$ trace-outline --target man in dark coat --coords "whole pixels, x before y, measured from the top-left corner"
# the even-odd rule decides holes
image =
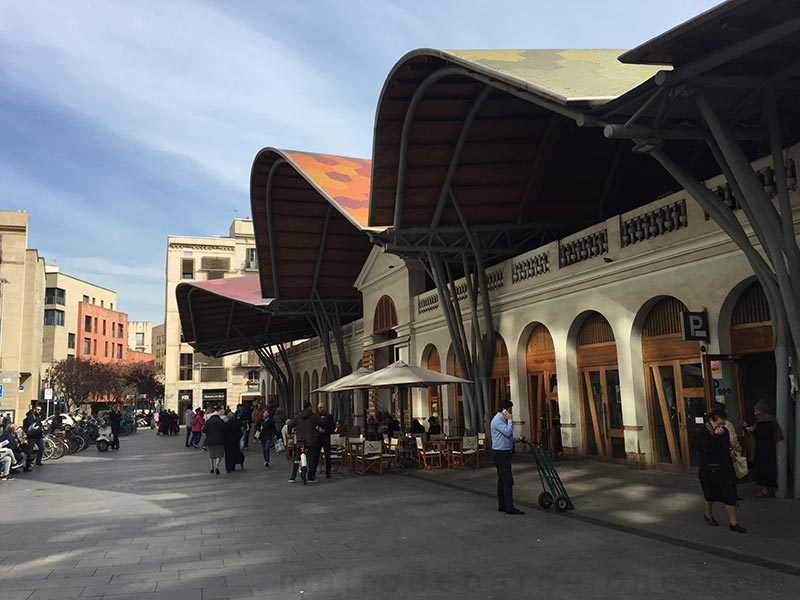
[[[111,413],[109,415],[109,423],[111,428],[113,440],[110,446],[111,449],[119,449],[119,441],[122,417],[119,405],[115,404],[112,409]]]
[[[43,428],[41,416],[41,406],[35,405],[27,414],[23,422],[23,429],[27,438],[29,450],[27,465],[29,468],[35,452],[35,462],[36,466],[42,466],[42,459],[44,451],[43,432]]]
[[[307,458],[314,456],[316,449],[316,427],[318,423],[317,415],[312,412],[311,403],[306,400],[303,405],[303,410],[298,414],[296,418],[287,422],[290,434],[294,429],[297,439],[297,443],[295,459],[291,476],[288,482],[294,482],[298,471],[300,467],[300,449],[302,445],[305,449]],[[317,480],[309,475],[308,481],[312,482]],[[308,462],[310,467],[311,461]]]
[[[241,421],[238,418],[235,413],[230,413],[227,420],[224,424],[224,436],[225,458],[226,472],[230,473],[235,470],[237,464],[244,465],[245,456],[241,450],[240,443],[243,434]]]
[[[331,435],[335,427],[335,421],[332,415],[327,411],[324,403],[320,402],[317,406],[317,415],[315,450],[310,463],[310,476],[316,481],[316,472],[322,450],[324,449],[326,466],[325,469],[325,477],[330,480],[331,476],[332,461],[331,452]]]

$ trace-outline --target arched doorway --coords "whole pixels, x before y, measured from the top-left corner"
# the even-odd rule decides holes
[[[689,311],[681,301],[673,297],[664,297],[656,302],[648,312],[642,328],[642,350],[645,367],[651,436],[656,463],[660,466],[676,467],[684,469],[697,464],[697,454],[695,443],[697,424],[703,422],[708,408],[705,394],[702,363],[698,341],[684,341],[682,331],[682,313]]]
[[[319,394],[314,392],[319,386],[319,377],[318,373],[316,369],[312,370],[310,386],[309,395],[308,400],[314,405],[316,404]]]
[[[543,324],[536,324],[528,339],[526,349],[526,367],[528,382],[528,395],[530,422],[530,439],[548,450],[563,451],[561,441],[554,345],[549,331]]]
[[[616,344],[611,324],[600,313],[592,312],[585,317],[577,335],[576,357],[579,374],[584,437],[584,445],[587,455],[612,460],[624,461],[626,457],[623,428],[622,406]]]
[[[435,417],[440,424],[442,423],[441,386],[430,386],[427,388],[428,404],[428,417]],[[429,344],[423,353],[425,368],[432,371],[442,373],[440,357],[437,349],[433,344]]]
[[[305,371],[303,377],[302,390],[302,394],[298,408],[298,411],[301,410],[304,403],[309,400],[310,380],[308,371]]]
[[[776,384],[776,370],[773,346],[773,333],[768,303],[761,285],[756,279],[741,294],[735,304],[731,319],[731,344],[733,368],[726,372],[724,364],[722,369],[712,369],[712,378],[719,372],[721,384],[717,385],[714,391],[715,400],[724,401],[728,407],[736,407],[736,411],[729,409],[728,413],[738,411],[740,420],[753,424],[753,407],[759,399],[764,399],[774,415],[775,410]],[[738,415],[731,415],[733,420]]]

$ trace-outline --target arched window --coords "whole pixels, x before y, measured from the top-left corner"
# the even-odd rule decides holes
[[[385,334],[398,324],[397,314],[394,303],[390,297],[386,295],[379,299],[375,310],[373,326],[373,334]]]

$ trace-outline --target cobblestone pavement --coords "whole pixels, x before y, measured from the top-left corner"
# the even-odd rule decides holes
[[[706,598],[797,598],[800,580],[796,574],[715,555],[711,550],[688,548],[575,519],[566,519],[534,509],[519,517],[498,513],[492,498],[400,474],[361,477],[349,474],[306,486],[286,483],[290,465],[281,457],[265,470],[256,449],[249,452],[244,473],[209,475],[205,453],[183,447],[183,436],[161,439],[148,430],[123,439],[120,452],[101,454],[92,448],[0,485],[0,505],[3,543],[0,547],[0,600],[25,600],[111,597],[152,600],[267,598],[504,598],[668,598],[700,596]],[[737,536],[720,527],[717,538],[721,549]],[[667,520],[661,529],[668,534],[671,526]]]

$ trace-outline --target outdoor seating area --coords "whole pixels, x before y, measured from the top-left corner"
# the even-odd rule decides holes
[[[346,471],[361,475],[372,473],[379,475],[416,468],[427,470],[449,468],[479,468],[486,465],[478,448],[478,436],[455,436],[433,435],[427,440],[425,434],[401,434],[401,438],[384,435],[382,440],[367,440],[362,436],[355,437],[331,436],[332,474],[342,474]],[[286,450],[286,460],[294,460],[296,443],[294,435],[289,435]]]

